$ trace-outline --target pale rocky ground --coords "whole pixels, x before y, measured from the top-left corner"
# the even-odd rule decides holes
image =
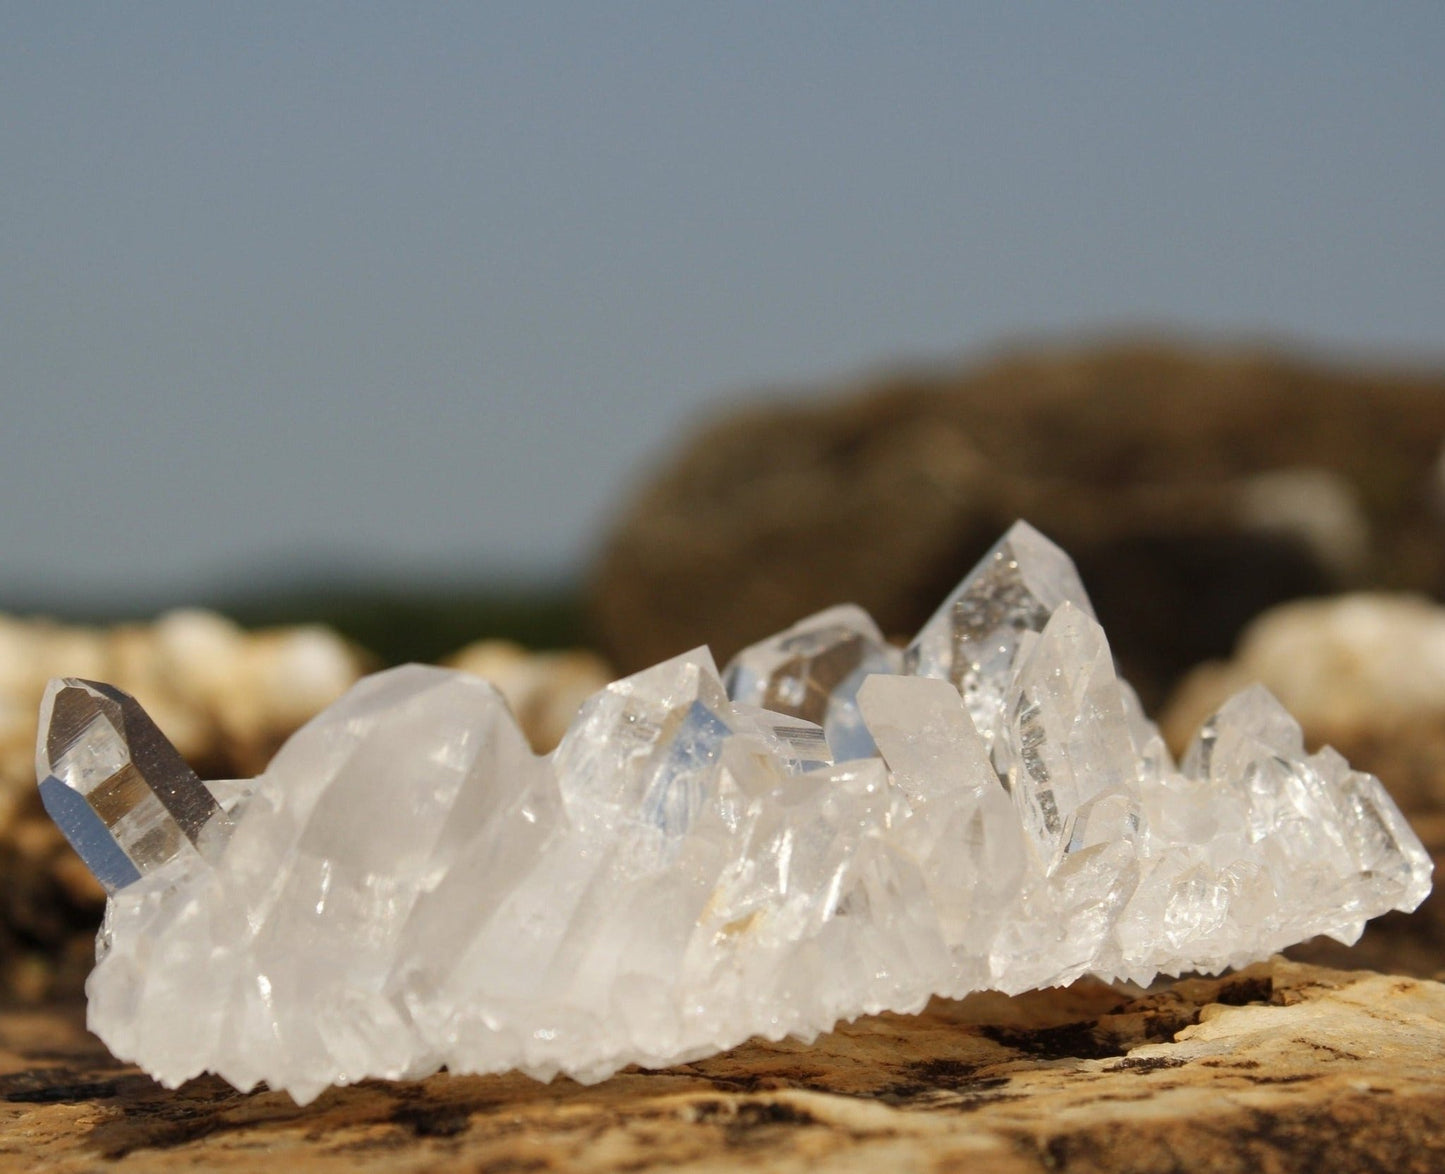
[[[1357,747],[1373,762],[1389,761],[1396,768],[1383,770],[1400,805],[1418,811],[1445,811],[1445,608],[1414,594],[1356,593],[1326,598],[1296,601],[1270,610],[1246,627],[1231,660],[1201,664],[1180,682],[1162,716],[1161,725],[1172,746],[1183,747],[1199,725],[1228,696],[1254,682],[1266,684],[1301,723],[1308,742],[1334,744],[1359,767],[1352,750]],[[1401,755],[1422,751],[1441,755],[1421,760],[1413,769],[1401,771],[1385,745],[1392,742]]]
[[[472,1171],[770,1170],[951,1171],[975,1174],[1246,1172],[1428,1173],[1445,1167],[1445,985],[1363,972],[1344,973],[1275,960],[1221,979],[1184,981],[1150,993],[1127,992],[1087,980],[1065,990],[936,1002],[923,1015],[866,1017],[806,1045],[751,1043],[709,1060],[655,1072],[630,1070],[590,1088],[562,1079],[545,1086],[523,1077],[436,1077],[416,1083],[367,1083],[330,1092],[303,1110],[275,1092],[239,1093],[214,1078],[200,1078],[171,1093],[111,1058],[80,1028],[75,1010],[0,1013],[0,1169],[127,1170]]]
[[[37,707],[47,681],[54,676],[75,676],[109,682],[137,696],[188,760],[205,770],[226,770],[249,775],[262,769],[286,735],[348,688],[366,668],[366,658],[328,628],[313,626],[246,632],[217,614],[196,610],[171,611],[154,622],[90,628],[0,616],[0,825],[5,811],[34,789],[34,744]]]

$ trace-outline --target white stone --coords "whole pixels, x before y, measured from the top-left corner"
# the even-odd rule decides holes
[[[1371,915],[1417,906],[1429,888],[1430,860],[1379,784],[1327,751],[1307,757],[1294,721],[1261,689],[1241,694],[1212,717],[1179,768],[1121,680],[1067,555],[1022,524],[1012,530],[912,645],[907,676],[857,609],[834,609],[744,653],[724,682],[703,648],[608,686],[589,699],[552,755],[533,755],[499,693],[470,675],[409,665],[366,679],[295,735],[256,782],[211,786],[236,829],[222,850],[134,862],[139,878],[112,894],[90,993],[90,1025],[113,1051],[171,1085],[209,1069],[245,1089],[263,1080],[305,1102],[330,1084],[449,1070],[602,1079],[630,1062],[655,1067],[701,1057],[754,1037],[810,1039],[843,1017],[920,1008],[931,995],[1061,984],[1088,972],[1145,983],[1158,974],[1236,966],[1322,931],[1349,941]],[[779,714],[758,702],[792,697]]]
[[[1171,739],[1183,743],[1194,728],[1229,696],[1253,682],[1263,682],[1309,730],[1348,730],[1364,723],[1379,729],[1418,719],[1432,720],[1445,711],[1445,608],[1420,596],[1357,592],[1337,597],[1292,601],[1258,616],[1244,631],[1232,661],[1202,665],[1186,676],[1170,706]]]

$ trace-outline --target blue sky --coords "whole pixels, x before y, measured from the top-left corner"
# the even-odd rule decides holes
[[[699,417],[773,388],[852,376],[890,362],[963,356],[1003,340],[1153,325],[1206,335],[1274,335],[1345,353],[1445,356],[1445,3],[718,4],[83,4],[0,3],[0,596],[174,598],[334,562],[397,576],[563,571],[583,565],[624,493]]]

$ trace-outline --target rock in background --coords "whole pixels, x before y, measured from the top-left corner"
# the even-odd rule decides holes
[[[555,748],[584,700],[614,679],[603,659],[588,651],[532,652],[513,642],[504,640],[481,640],[444,659],[443,664],[487,679],[502,693],[535,751],[545,754]]]
[[[604,643],[625,671],[707,642],[722,662],[740,646],[843,599],[865,604],[891,634],[908,636],[1015,517],[1028,516],[1074,553],[1123,666],[1154,708],[1184,668],[1227,653],[1245,622],[1278,600],[1370,583],[1437,593],[1445,583],[1445,377],[1331,368],[1270,355],[1135,344],[1009,356],[969,370],[896,376],[834,401],[752,407],[703,431],[635,500],[600,557],[591,600]],[[188,610],[145,624],[98,630],[0,618],[0,990],[34,997],[78,986],[91,961],[90,932],[102,907],[98,888],[41,811],[34,795],[33,740],[38,698],[51,675],[107,679],[136,694],[205,778],[256,774],[287,735],[341,692],[373,661],[330,630],[314,626],[247,632],[214,614]],[[1445,665],[1441,612],[1424,599],[1365,597],[1285,609],[1251,629],[1235,662],[1200,669],[1178,692],[1164,720],[1177,745],[1224,692],[1261,678],[1300,716],[1311,743],[1329,742],[1390,787],[1438,859],[1445,850]],[[498,684],[538,751],[554,746],[581,700],[613,674],[591,653],[531,654],[514,644],[485,640],[447,659]],[[1385,918],[1353,954],[1315,950],[1332,961],[1426,974],[1445,973],[1445,903],[1430,902],[1415,918]]]
[[[1445,486],[1438,461],[1445,432],[1445,376],[1327,366],[1261,352],[1194,350],[1160,344],[1121,344],[1013,355],[964,370],[920,372],[877,381],[839,398],[773,402],[742,409],[701,429],[628,505],[598,560],[590,600],[603,651],[625,672],[707,642],[722,663],[737,649],[823,607],[848,600],[865,606],[890,635],[911,635],[988,546],[1019,516],[1029,519],[1074,554],[1123,667],[1149,703],[1157,703],[1174,677],[1203,658],[1225,655],[1244,622],[1274,602],[1354,585],[1376,584],[1434,592],[1445,586]]]

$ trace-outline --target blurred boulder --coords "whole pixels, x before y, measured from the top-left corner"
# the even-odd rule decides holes
[[[1445,609],[1420,596],[1359,593],[1328,599],[1295,601],[1267,611],[1247,627],[1231,660],[1202,664],[1183,678],[1161,716],[1161,727],[1174,750],[1181,751],[1201,724],[1229,695],[1251,684],[1262,683],[1299,719],[1309,748],[1332,744],[1357,768],[1377,775],[1391,792],[1435,859],[1437,887],[1445,864]],[[1326,964],[1355,965],[1427,975],[1445,974],[1445,895],[1436,892],[1415,915],[1392,914],[1369,925],[1359,946],[1349,949],[1321,940],[1290,954]]]
[[[813,611],[845,600],[860,603],[894,636],[911,635],[959,578],[1016,517],[1028,518],[1074,554],[1124,667],[1147,700],[1158,701],[1177,673],[1207,657],[1225,655],[1247,619],[1280,600],[1367,583],[1435,592],[1445,581],[1445,529],[1439,456],[1445,432],[1445,375],[1332,367],[1263,352],[1190,349],[1159,343],[1117,344],[1011,354],[972,368],[898,375],[832,397],[754,404],[704,426],[639,491],[622,514],[596,563],[591,610],[605,653],[627,672],[706,642],[720,659]]]
[[[613,680],[607,665],[596,655],[587,651],[530,652],[509,640],[481,640],[444,659],[443,664],[474,674],[493,683],[505,698],[535,751],[547,754],[557,745],[584,700]]]
[[[1325,599],[1300,600],[1276,607],[1254,620],[1245,630],[1231,660],[1201,664],[1182,679],[1160,719],[1170,745],[1181,749],[1197,728],[1228,696],[1252,683],[1262,683],[1276,695],[1301,723],[1308,740],[1342,747],[1381,744],[1418,740],[1401,732],[1445,724],[1445,608],[1422,597],[1380,593],[1356,593]],[[1445,812],[1445,760],[1414,776],[1394,772],[1396,798],[1411,809]]]

